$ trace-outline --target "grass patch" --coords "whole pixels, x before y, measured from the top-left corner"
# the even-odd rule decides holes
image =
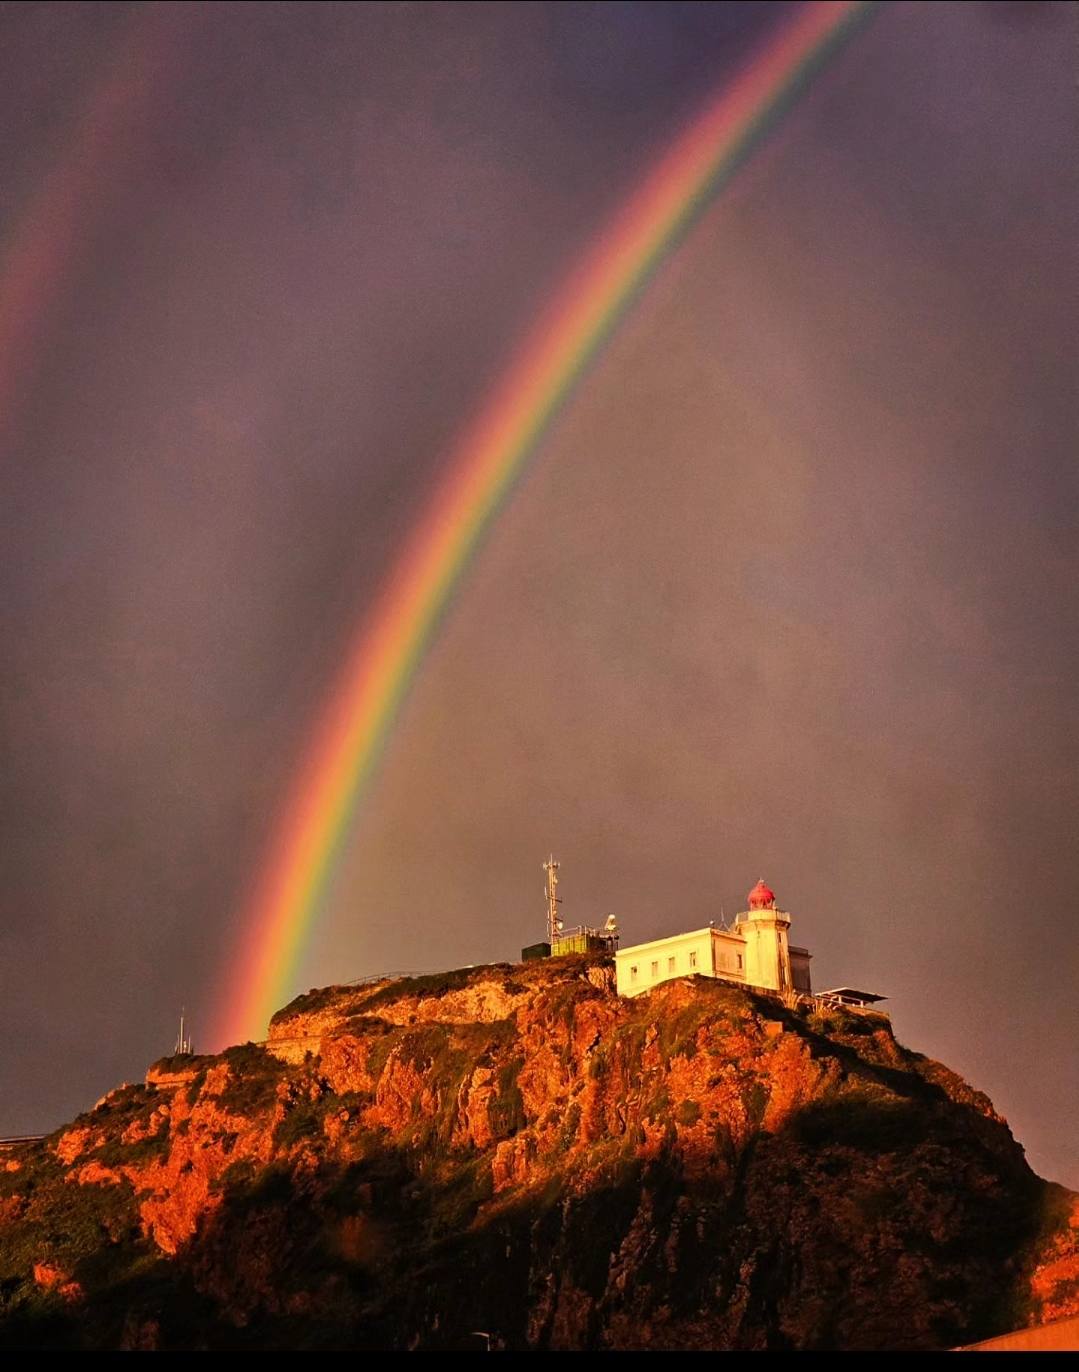
[[[524,1064],[524,1058],[516,1058],[500,1067],[496,1076],[498,1091],[488,1102],[488,1120],[494,1137],[499,1140],[511,1137],[528,1125],[522,1095],[518,1085],[518,1075]]]
[[[493,1183],[489,1159],[479,1156],[457,1165],[443,1182],[431,1187],[429,1194],[424,1197],[424,1208],[429,1218],[431,1237],[439,1237],[446,1234],[458,1234],[472,1223],[480,1207],[493,1196]]]
[[[397,1027],[381,1017],[364,1013],[358,1013],[351,1016],[342,1023],[339,1032],[343,1035],[365,1038],[381,1036],[393,1032]]]
[[[90,1111],[80,1114],[70,1127],[88,1126],[125,1127],[136,1120],[149,1117],[159,1100],[156,1089],[140,1083],[123,1085],[109,1093]]]
[[[211,1192],[230,1192],[253,1185],[256,1174],[256,1167],[252,1159],[236,1159],[211,1181],[210,1188]]]
[[[161,1058],[154,1062],[148,1070],[163,1075],[178,1075],[193,1071],[197,1072],[205,1070],[214,1064],[217,1059],[210,1055],[180,1054],[175,1054]]]
[[[275,1149],[288,1150],[306,1139],[321,1137],[323,1130],[323,1122],[330,1107],[336,1103],[336,1097],[327,1096],[315,1101],[305,1100],[296,1103],[275,1126],[273,1138]]]
[[[122,1135],[135,1125],[149,1126],[154,1112],[164,1098],[154,1088],[139,1084],[128,1084],[108,1094],[93,1110],[79,1115],[69,1128],[86,1127],[103,1130],[107,1136],[99,1146],[87,1152],[83,1160],[92,1159],[108,1167],[144,1164],[159,1160],[167,1154],[169,1133],[168,1115],[161,1116],[154,1131],[131,1143],[122,1142]]]
[[[5,1324],[45,1319],[64,1308],[60,1297],[37,1286],[32,1275],[35,1263],[47,1263],[81,1284],[94,1283],[123,1267],[133,1250],[142,1248],[134,1191],[129,1183],[77,1185],[68,1184],[64,1168],[54,1157],[46,1156],[27,1163],[17,1175],[24,1202],[19,1213],[5,1224],[0,1253],[0,1302]]]
[[[581,1108],[578,1102],[572,1101],[568,1108],[561,1128],[558,1147],[561,1151],[565,1151],[573,1147],[577,1143],[582,1113]]]
[[[422,976],[399,978],[389,982],[363,999],[363,1009],[364,1013],[381,1005],[388,1005],[405,998],[440,998],[453,991],[463,989],[482,974],[488,974],[494,970],[509,970],[508,964],[493,964],[484,966],[461,968]]]
[[[697,1052],[697,1036],[701,1023],[709,1008],[706,1003],[687,1005],[673,1014],[664,1014],[659,1017],[657,1028],[659,1048],[666,1066],[675,1057],[693,1058]]]
[[[859,1093],[849,1092],[810,1103],[797,1113],[791,1125],[796,1137],[809,1146],[839,1145],[870,1153],[892,1153],[906,1151],[925,1141],[931,1127],[928,1111],[919,1102],[876,1098]]]
[[[670,1117],[671,1107],[669,1094],[666,1088],[662,1087],[642,1108],[642,1116],[651,1123],[662,1122]]]
[[[286,1070],[284,1064],[264,1048],[252,1043],[229,1048],[222,1056],[230,1068],[229,1079],[217,1098],[221,1108],[232,1114],[249,1117],[272,1109],[276,1099],[276,1089]]]
[[[302,1015],[311,1015],[329,1007],[337,1001],[349,996],[356,998],[358,988],[344,985],[334,985],[328,987],[311,989],[295,998],[284,1007],[275,1012],[269,1021],[272,1026]]]
[[[366,1068],[369,1075],[377,1082],[384,1070],[386,1064],[398,1041],[398,1033],[389,1032],[377,1038],[369,1045],[366,1060]]]
[[[696,1124],[701,1116],[701,1108],[697,1100],[687,1099],[680,1102],[674,1113],[675,1122],[684,1127],[690,1127]]]
[[[752,1128],[759,1130],[767,1107],[769,1096],[767,1089],[760,1081],[753,1081],[743,1086],[741,1093],[742,1101],[748,1121]]]
[[[111,1167],[145,1165],[164,1160],[169,1150],[168,1120],[164,1117],[157,1132],[131,1143],[123,1143],[119,1136],[109,1139],[91,1154],[92,1158],[103,1165]]]
[[[208,1073],[206,1069],[202,1069],[187,1087],[186,1096],[188,1105],[193,1107],[196,1103],[207,1078]]]

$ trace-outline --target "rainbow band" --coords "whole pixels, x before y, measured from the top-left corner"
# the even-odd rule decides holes
[[[874,6],[833,2],[804,4],[743,73],[686,128],[571,278],[446,464],[446,473],[367,621],[363,624],[318,728],[244,921],[238,952],[223,989],[219,1035],[225,1042],[260,1033],[270,1014],[283,1002],[324,899],[360,800],[368,787],[416,670],[479,540],[505,501],[546,431],[625,312],[701,211],[806,86],[810,77]]]
[[[67,144],[0,245],[0,440],[10,440],[22,398],[33,384],[43,334],[99,224],[103,199],[100,189],[121,174],[147,118],[147,114],[171,74],[174,57],[198,13],[191,7],[143,6],[135,8],[121,25],[113,58],[90,84]]]

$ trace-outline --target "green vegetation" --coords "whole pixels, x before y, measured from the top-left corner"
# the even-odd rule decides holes
[[[189,1106],[194,1106],[199,1096],[207,1078],[207,1069],[201,1069],[186,1089],[186,1098]]]
[[[576,1100],[569,1104],[565,1114],[561,1128],[558,1146],[561,1151],[565,1151],[577,1144],[582,1114],[580,1105]]]
[[[151,1130],[153,1113],[169,1096],[158,1093],[157,1089],[138,1083],[125,1085],[111,1092],[91,1110],[80,1115],[73,1121],[72,1128],[90,1128],[103,1138],[99,1144],[87,1151],[84,1161],[92,1160],[109,1167],[144,1165],[166,1156],[168,1148],[169,1122],[167,1114],[162,1114]],[[144,1137],[125,1143],[122,1136],[134,1127],[136,1133],[145,1131]]]
[[[357,1013],[344,1020],[337,1032],[358,1037],[376,1037],[393,1031],[397,1027],[381,1017],[364,1013]]]
[[[117,1280],[149,1251],[140,1233],[133,1189],[128,1182],[72,1186],[62,1165],[46,1149],[23,1155],[20,1172],[0,1174],[10,1200],[0,1246],[0,1313],[7,1326],[46,1325],[64,1312],[64,1296],[34,1281],[34,1268],[39,1264],[54,1270],[57,1289],[69,1280],[94,1289]],[[114,1101],[111,1106],[115,1111],[122,1103]]]
[[[671,1105],[669,1092],[664,1084],[646,1100],[642,1102],[641,1113],[643,1118],[650,1123],[664,1122],[671,1117]]]
[[[401,1061],[408,1063],[420,1073],[429,1073],[433,1067],[446,1068],[452,1050],[451,1027],[440,1023],[428,1023],[422,1025],[412,1026],[402,1031],[398,1039],[397,1052]]]
[[[414,1346],[459,1351],[475,1329],[493,1329],[513,1348],[567,1341],[603,1347],[647,1328],[652,1342],[714,1347],[733,1340],[768,1348],[944,1347],[1021,1321],[1022,1277],[1047,1243],[1066,1242],[1070,1197],[1033,1180],[1006,1128],[984,1113],[983,1100],[937,1064],[899,1053],[873,1024],[838,1011],[819,1021],[706,979],[634,1002],[615,1001],[580,974],[594,959],[580,958],[510,969],[473,968],[369,989],[330,988],[292,1003],[353,1010],[341,1023],[382,1080],[380,1126],[371,1124],[372,1092],[331,1089],[361,1082],[345,1043],[322,1059],[287,1065],[254,1043],[181,1064],[197,1070],[186,1099],[204,1102],[181,1153],[216,1193],[175,1255],[165,1258],[143,1237],[138,1204],[167,1194],[128,1185],[78,1184],[86,1159],[121,1166],[154,1159],[168,1147],[170,1117],[153,1111],[186,1093],[124,1086],[78,1121],[93,1130],[86,1153],[65,1168],[46,1144],[6,1155],[22,1169],[0,1173],[0,1346],[38,1349],[149,1343],[172,1348],[340,1350]],[[493,1023],[432,1022],[439,997],[477,980],[503,975],[506,990],[529,998],[510,1018]],[[472,1076],[485,1085],[492,1142],[467,1142],[460,1113]],[[609,1024],[580,1072],[581,1004],[599,999]],[[418,993],[434,997],[407,1025],[393,1025],[369,1010]],[[766,1135],[762,1125],[778,1070],[790,1113]],[[610,1128],[582,1141],[584,1101]],[[85,1287],[86,1301],[59,1294],[69,1280]],[[778,1020],[792,1033],[772,1039],[763,1026]],[[522,1080],[540,1103],[526,1116]],[[189,1176],[178,1212],[201,1187]],[[540,1043],[554,1052],[529,1061],[529,1045]],[[220,1095],[204,1099],[208,1071]]]
[[[376,1082],[381,1075],[389,1058],[397,1043],[397,1031],[388,1031],[374,1039],[368,1046],[366,1065],[367,1072]]]
[[[349,997],[355,999],[359,991],[356,986],[334,985],[322,988],[314,988],[296,997],[284,1007],[273,1014],[270,1021],[271,1026],[302,1015],[311,1015],[329,1007],[339,1000],[343,1000]]]
[[[117,1136],[110,1137],[89,1155],[93,1160],[110,1167],[129,1166],[144,1166],[153,1162],[162,1160],[167,1156],[169,1147],[169,1126],[167,1117],[162,1119],[156,1132],[126,1144]]]
[[[577,1008],[583,1002],[598,999],[602,993],[584,978],[572,978],[562,981],[558,981],[545,988],[535,1001],[533,1013],[538,1014],[546,1024],[564,1030],[572,1029]],[[566,1052],[562,1056],[567,1059],[569,1044],[566,1034]]]
[[[278,1083],[284,1078],[287,1069],[284,1064],[263,1047],[250,1042],[226,1050],[223,1056],[230,1070],[228,1082],[217,1098],[221,1108],[233,1114],[249,1117],[262,1113],[272,1108],[275,1102]]]
[[[523,1099],[517,1079],[524,1062],[523,1058],[518,1057],[500,1067],[496,1076],[498,1092],[488,1103],[488,1118],[493,1136],[497,1139],[509,1138],[523,1128],[527,1122]]]
[[[657,1027],[659,1048],[665,1065],[676,1057],[693,1058],[697,1052],[697,1036],[703,1019],[707,1018],[707,1007],[695,1002],[676,1011],[659,1016]]]
[[[211,1182],[211,1190],[215,1192],[225,1191],[226,1192],[248,1187],[253,1183],[256,1175],[256,1164],[250,1159],[244,1158],[233,1161]]]
[[[212,1066],[216,1060],[213,1056],[207,1055],[183,1054],[175,1054],[159,1059],[151,1065],[149,1071],[165,1076],[180,1075],[185,1075],[190,1071],[197,1073],[205,1070]]]
[[[768,1104],[768,1091],[764,1084],[757,1080],[751,1080],[742,1087],[742,1099],[747,1119],[752,1128],[756,1129],[760,1127]]]
[[[486,1157],[479,1155],[458,1160],[453,1169],[436,1169],[426,1178],[419,1194],[423,1196],[426,1213],[425,1226],[431,1238],[438,1239],[444,1236],[459,1234],[473,1223],[480,1208],[491,1198],[493,1191],[490,1162]]]
[[[922,1143],[931,1129],[931,1114],[920,1102],[846,1090],[811,1103],[801,1110],[792,1124],[793,1131],[800,1141],[813,1146],[832,1144],[867,1152],[885,1154],[908,1151]]]
[[[684,1127],[690,1127],[697,1123],[701,1116],[701,1108],[699,1103],[692,1099],[685,1099],[679,1103],[675,1110],[674,1115],[676,1122]]]
[[[493,971],[509,971],[509,964],[493,964],[482,966],[461,968],[427,975],[398,978],[388,982],[363,999],[363,1009],[365,1013],[381,1005],[388,1005],[402,999],[413,998],[437,999],[453,991],[459,990]]]
[[[160,1100],[155,1088],[139,1083],[123,1085],[109,1093],[91,1110],[80,1114],[73,1123],[73,1127],[92,1125],[111,1128],[122,1127],[141,1119],[147,1119]]]
[[[323,1122],[329,1108],[336,1103],[336,1098],[331,1096],[314,1100],[306,1099],[294,1103],[275,1127],[273,1138],[275,1148],[286,1151],[305,1139],[318,1137],[323,1131]]]

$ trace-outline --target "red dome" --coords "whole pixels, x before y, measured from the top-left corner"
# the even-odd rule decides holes
[[[760,879],[756,885],[748,894],[748,906],[750,910],[771,908],[775,906],[776,897],[773,891]]]

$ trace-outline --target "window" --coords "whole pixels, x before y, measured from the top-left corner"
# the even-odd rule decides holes
[[[668,957],[668,973],[673,973],[676,968],[676,960],[674,956]]]
[[[689,956],[689,964],[690,968],[697,968],[697,951],[690,951]]]
[[[659,963],[657,959],[651,963],[651,975],[654,980],[659,974]]]
[[[638,975],[638,967],[635,965],[631,965],[630,970],[630,978],[631,982],[636,982]]]
[[[743,967],[743,957],[741,954],[737,954],[737,966],[740,971]]]

